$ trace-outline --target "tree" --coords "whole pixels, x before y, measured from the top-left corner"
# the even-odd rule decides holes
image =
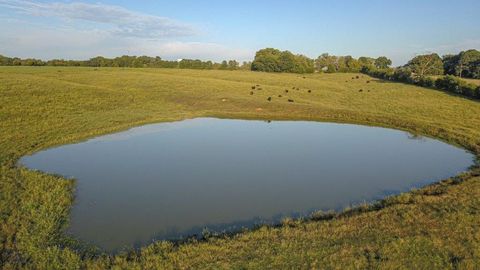
[[[443,64],[442,60],[438,54],[433,53],[431,54],[419,55],[410,60],[407,64],[406,67],[410,68],[413,73],[415,77],[422,77],[430,75],[442,75],[444,71]]]
[[[476,73],[475,72],[474,70],[478,69],[478,61],[480,61],[480,51],[472,49],[472,50],[463,51],[459,54],[458,58],[458,62],[456,66],[455,71],[456,75],[460,77],[474,77],[472,73]]]
[[[252,71],[278,72],[280,72],[281,71],[278,63],[279,62],[279,58],[281,54],[280,50],[272,48],[268,48],[257,51],[251,68]]]
[[[237,70],[239,66],[239,63],[235,60],[229,60],[228,63],[228,69],[231,70]]]
[[[223,60],[220,65],[219,69],[224,70],[228,69],[228,62],[225,60]]]
[[[252,62],[250,61],[243,61],[242,66],[241,64],[240,69],[245,70],[251,70]]]
[[[480,60],[476,60],[478,61],[473,62],[470,71],[471,77],[476,79],[480,79]],[[480,88],[479,91],[480,93]]]
[[[374,64],[376,68],[383,69],[388,68],[392,63],[392,61],[386,57],[385,56],[381,56],[376,59],[375,58]]]
[[[358,60],[361,66],[363,67],[367,67],[369,68],[374,67],[376,59],[369,57],[361,56],[363,57],[359,57]]]
[[[327,53],[322,53],[315,61],[315,66],[318,71],[328,72],[330,73],[337,72],[338,68],[338,60],[336,56],[331,56]]]
[[[360,61],[356,59],[349,55],[345,56],[337,56],[329,55],[328,53],[324,53],[318,57],[315,61],[315,67],[317,71],[330,73],[339,72],[358,72],[362,69],[363,65]]]
[[[276,72],[304,73],[310,73],[314,72],[314,65],[313,60],[305,56],[301,55],[295,55],[288,51],[281,51],[277,49],[271,48],[268,48],[257,51],[255,58],[251,65],[251,70],[255,71]]]
[[[455,75],[456,73],[456,67],[458,63],[459,59],[459,55],[454,55],[448,54],[450,55],[444,55],[442,58],[444,69],[444,73],[448,75]]]
[[[287,51],[282,51],[284,52],[281,52],[279,57],[278,58],[278,66],[281,72],[293,72],[295,68],[295,57],[291,52]]]
[[[295,62],[294,69],[290,72],[299,73],[313,73],[315,70],[314,64],[314,60],[307,57],[303,55],[295,55]]]
[[[351,56],[345,56],[344,61],[345,61],[346,71],[347,72],[358,72],[360,71],[362,66],[361,65],[359,61]]]

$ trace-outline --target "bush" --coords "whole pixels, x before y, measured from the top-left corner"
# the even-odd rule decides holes
[[[412,77],[412,73],[411,69],[407,68],[396,68],[394,72],[392,78],[396,81],[412,83],[414,82]]]
[[[435,79],[434,79],[430,77],[420,77],[416,83],[418,85],[424,87],[426,87],[430,88],[435,87]]]
[[[480,98],[479,91],[480,87],[468,83],[463,80],[451,75],[447,75],[441,78],[440,78],[435,81],[435,87],[446,91],[474,98]]]
[[[410,68],[404,67],[393,69],[390,68],[386,69],[378,69],[374,67],[365,67],[362,68],[361,72],[370,76],[382,79],[402,82],[419,85],[423,87],[434,88],[454,93],[476,99],[480,99],[480,87],[469,83],[457,77],[451,75],[447,75],[435,80],[433,78],[426,76],[414,76]]]
[[[394,69],[390,68],[380,69],[378,69],[374,67],[370,67],[364,66],[363,68],[362,66],[361,72],[377,78],[388,80],[392,80],[393,75],[394,73]]]

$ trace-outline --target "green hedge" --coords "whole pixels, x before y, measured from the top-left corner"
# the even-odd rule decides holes
[[[449,92],[453,92],[462,95],[468,96],[468,97],[480,99],[480,88],[475,85],[469,83],[452,75],[447,75],[441,78],[440,78],[435,81],[435,87]]]
[[[457,77],[451,75],[447,75],[436,79],[429,77],[415,77],[409,68],[383,69],[374,69],[364,68],[361,72],[374,77],[386,80],[402,82],[445,91],[476,99],[480,99],[480,87],[465,81]]]

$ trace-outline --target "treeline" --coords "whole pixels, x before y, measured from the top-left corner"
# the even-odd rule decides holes
[[[296,55],[288,51],[282,51],[272,48],[268,48],[257,51],[255,58],[251,65],[251,70],[255,71],[274,72],[308,73],[319,72],[331,73],[342,72],[365,72],[365,70],[387,69],[392,65],[392,61],[384,56],[374,58],[362,56],[357,59],[350,56],[337,56],[324,53],[314,60],[299,54]],[[480,78],[480,51],[473,49],[471,50],[463,51],[455,55],[446,55],[442,58],[437,53],[416,56],[412,59],[404,66],[398,68],[405,69],[410,69],[413,75],[420,77],[431,75],[452,75],[465,78]]]
[[[315,61],[315,67],[318,72],[332,73],[341,72],[359,72],[365,68],[388,68],[392,64],[391,60],[384,56],[376,58],[366,57],[360,57],[356,59],[351,56],[339,56],[329,55],[328,53],[324,53],[318,57]]]
[[[458,76],[459,77],[471,78],[480,79],[480,51],[474,49],[470,49],[472,50],[463,51],[456,55],[447,55],[443,56],[443,65],[445,74]]]
[[[272,48],[268,48],[257,51],[254,60],[251,65],[251,71],[276,72],[303,73],[324,72],[328,73],[343,72],[360,72],[362,68],[369,67],[386,68],[393,64],[391,60],[383,56],[378,58],[362,57],[356,59],[351,56],[334,56],[326,53],[321,55],[316,59],[314,60],[300,54],[294,54],[289,51],[282,51]]]
[[[401,67],[393,68],[387,68],[365,67],[361,71],[371,76],[387,80],[402,82],[446,91],[476,99],[480,99],[480,86],[469,83],[460,77],[476,78],[480,78],[480,52],[476,50],[468,50],[455,55],[447,55],[442,58],[436,53],[431,54],[419,55],[410,60],[407,64]],[[440,77],[435,77],[439,75],[445,75]]]
[[[100,56],[92,58],[88,60],[74,60],[54,59],[46,61],[31,58],[23,59],[16,57],[12,58],[0,55],[0,65],[5,66],[65,66],[88,67],[119,67],[142,68],[169,68],[192,69],[209,69],[232,70],[236,70],[241,69],[250,70],[251,62],[244,62],[240,65],[237,61],[233,60],[225,61],[218,63],[210,61],[205,61],[189,59],[184,59],[177,61],[164,60],[159,57],[139,56],[129,56],[125,55],[120,57],[112,58],[108,58]]]
[[[325,53],[314,60],[302,55],[295,55],[288,51],[282,51],[272,48],[267,48],[258,51],[251,65],[251,70],[255,71],[274,72],[308,73],[319,72],[331,73],[340,72],[362,72],[378,78],[394,81],[404,82],[447,91],[473,98],[480,99],[480,87],[460,79],[460,77],[475,78],[480,78],[480,52],[476,50],[469,50],[461,52],[456,55],[448,55],[441,57],[435,53],[416,56],[405,65],[401,67],[391,68],[392,61],[385,56],[381,56],[377,58],[365,57],[354,58],[351,56],[336,56]],[[432,76],[446,75],[439,78],[432,77]]]

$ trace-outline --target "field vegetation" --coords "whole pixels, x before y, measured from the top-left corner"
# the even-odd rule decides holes
[[[413,85],[378,79],[360,73],[310,74],[267,73],[246,71],[89,67],[0,67],[0,256],[2,269],[246,269],[310,268],[339,269],[473,269],[480,264],[480,172],[476,167],[464,174],[417,190],[391,197],[375,203],[356,206],[339,213],[314,213],[311,218],[300,220],[285,220],[281,226],[260,228],[228,236],[207,236],[203,241],[191,240],[184,243],[156,242],[139,250],[110,255],[80,243],[65,234],[75,193],[75,181],[18,167],[16,163],[21,156],[53,146],[77,141],[147,123],[177,120],[196,117],[211,117],[257,119],[290,119],[355,123],[395,128],[440,139],[480,154],[480,105],[477,101]]]

